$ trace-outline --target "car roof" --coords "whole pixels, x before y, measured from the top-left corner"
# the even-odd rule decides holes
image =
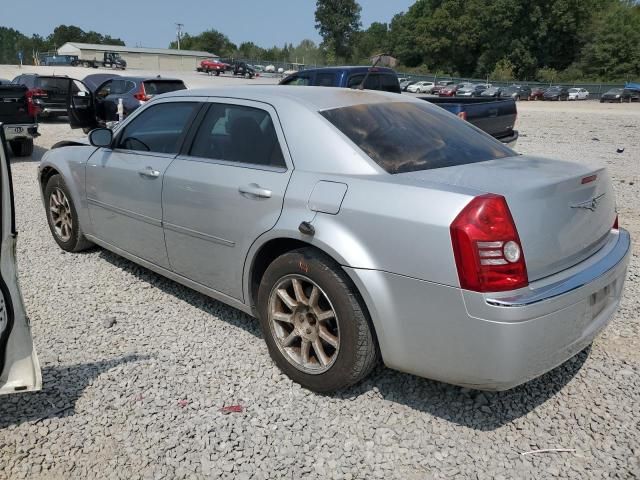
[[[396,73],[393,69],[386,67],[355,66],[335,66],[333,67],[329,67],[315,68],[302,70],[297,73],[310,72],[343,72],[347,71],[357,73],[364,73],[368,71],[373,68],[372,73],[390,73],[395,75]]]
[[[334,88],[309,86],[267,85],[242,85],[240,86],[224,86],[213,88],[182,90],[163,94],[161,98],[182,97],[216,97],[238,99],[262,102],[270,104],[275,107],[296,104],[306,106],[309,110],[317,111],[363,104],[381,103],[390,101],[403,102],[422,102],[409,96],[396,93],[373,90],[363,90],[343,88]]]

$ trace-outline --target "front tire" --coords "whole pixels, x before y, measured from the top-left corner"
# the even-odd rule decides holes
[[[47,182],[44,192],[45,205],[47,216],[48,225],[55,241],[64,250],[70,252],[78,252],[90,248],[93,244],[85,238],[80,226],[75,205],[73,203],[68,188],[60,175],[53,175]]]
[[[32,138],[27,139],[15,140],[8,141],[13,153],[16,157],[27,157],[32,155],[34,148],[34,143]]]
[[[338,390],[355,384],[367,376],[377,362],[378,354],[372,328],[362,299],[340,266],[327,256],[311,248],[302,248],[278,257],[267,269],[260,283],[257,303],[261,327],[271,356],[280,369],[294,381],[311,390],[318,392],[328,392]]]

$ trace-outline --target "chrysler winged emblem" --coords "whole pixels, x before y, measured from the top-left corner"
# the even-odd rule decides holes
[[[601,199],[605,196],[605,193],[602,194],[584,202],[578,203],[579,204],[570,205],[570,208],[577,209],[585,209],[594,212],[597,208],[599,204]]]

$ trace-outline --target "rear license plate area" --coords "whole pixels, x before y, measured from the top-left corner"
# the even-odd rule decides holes
[[[611,284],[606,286],[598,291],[590,295],[589,301],[590,305],[591,314],[591,318],[594,319],[604,310],[608,303],[613,286]]]

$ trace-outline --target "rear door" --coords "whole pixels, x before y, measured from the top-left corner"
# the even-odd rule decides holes
[[[16,238],[15,219],[10,168],[4,134],[0,123],[0,207],[1,211],[0,226],[0,383],[0,394],[39,390],[42,385],[41,371],[32,340],[29,322],[26,315],[17,279],[15,252]]]

